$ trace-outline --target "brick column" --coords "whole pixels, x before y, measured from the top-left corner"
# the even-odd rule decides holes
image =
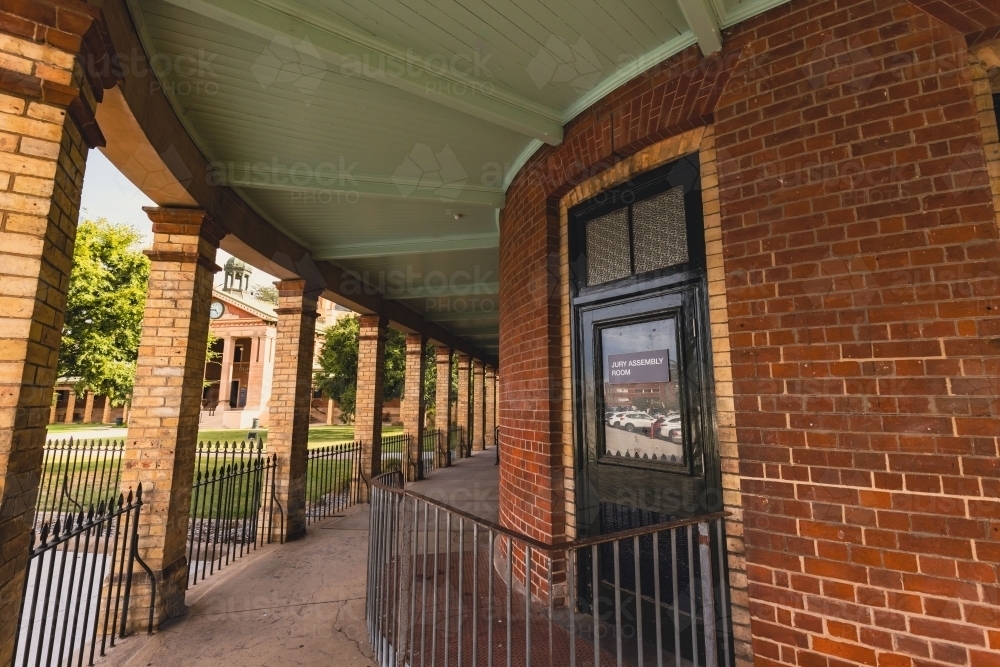
[[[183,612],[188,566],[185,555],[190,499],[192,488],[214,273],[220,269],[213,262],[224,230],[199,209],[147,208],[154,236],[152,249],[145,251],[151,261],[148,287],[120,488],[126,493],[142,483],[144,506],[139,518],[140,554],[157,578],[155,617],[156,624]],[[134,573],[130,619],[139,627],[145,622],[150,592],[148,579],[138,567]]]
[[[94,392],[88,390],[85,395],[85,406],[83,418],[83,423],[92,423],[93,419],[94,400],[95,398]]]
[[[107,424],[111,422],[111,407],[112,409],[111,401],[109,396],[105,396],[104,401],[102,414],[101,421],[102,424]]]
[[[471,442],[470,419],[470,359],[467,355],[459,354],[457,359],[458,367],[458,376],[457,417],[457,425],[460,430],[460,439],[457,448],[458,457],[467,457],[469,453],[469,446]]]
[[[59,395],[59,392],[53,390],[52,394],[52,398],[49,410],[49,419],[47,423],[52,424],[56,422],[57,414],[57,407]]]
[[[495,411],[496,401],[496,373],[494,367],[486,367],[484,384],[485,390],[485,404],[484,408],[485,414],[484,420],[485,434],[485,444],[488,446],[495,446],[496,442],[495,437],[496,415]]]
[[[377,315],[362,315],[360,319],[359,348],[355,414],[355,440],[362,442],[361,471],[362,478],[368,480],[381,472],[381,445],[383,392],[387,319]],[[367,502],[368,486],[362,479],[358,497]]]
[[[484,391],[484,363],[479,360],[474,360],[472,377],[473,407],[471,420],[472,438],[472,450],[477,451],[483,450],[485,445],[485,414]]]
[[[451,427],[451,411],[450,381],[452,369],[452,358],[453,350],[447,347],[439,346],[436,350],[436,370],[435,421],[437,427],[443,434],[438,443],[435,461],[435,467],[439,469],[450,466],[449,432]]]
[[[89,149],[104,143],[93,113],[106,88],[115,85],[109,73],[107,81],[93,74],[107,65],[107,51],[113,49],[97,9],[81,2],[55,4],[47,0],[0,3],[0,129],[0,271],[0,511],[0,665],[10,663],[26,573],[29,532],[32,525],[47,422],[50,416],[85,165]],[[89,62],[96,66],[85,70],[77,62]]]
[[[72,424],[74,415],[77,396],[74,390],[70,389],[68,392],[68,397],[66,409],[64,415],[63,422],[67,424]]]
[[[285,513],[285,540],[292,540],[302,536],[306,533],[305,484],[307,463],[315,325],[319,291],[308,286],[305,280],[287,280],[276,283],[279,295],[277,333],[271,394],[267,447],[270,453],[277,456],[276,497]],[[272,539],[280,539],[280,522],[273,522]]]
[[[335,404],[334,399],[328,397],[327,406],[326,425],[330,426],[334,424],[334,414]]]
[[[425,357],[426,337],[418,333],[406,335],[406,356],[404,392],[402,406],[402,419],[405,431],[409,436],[407,459],[404,466],[405,481],[415,481],[423,478],[422,447],[424,432],[425,402],[424,398],[425,378]]]

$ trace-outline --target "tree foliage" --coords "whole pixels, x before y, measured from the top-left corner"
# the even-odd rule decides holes
[[[345,419],[352,419],[355,412],[356,390],[358,367],[359,321],[354,317],[344,317],[327,329],[319,361],[322,369],[315,377],[316,385],[329,397],[337,402]],[[383,400],[398,398],[403,394],[405,378],[405,334],[392,328],[387,331],[385,358],[385,370],[383,386]],[[425,401],[429,412],[433,414],[436,379],[436,368],[434,362],[434,346],[428,345],[425,352],[428,356],[425,373]],[[457,372],[453,372],[452,391],[457,394]]]
[[[102,218],[97,220],[84,220],[78,225],[58,369],[60,377],[78,378],[77,391],[87,390],[109,397],[113,405],[123,405],[129,401],[132,393],[148,280],[149,262],[139,247],[142,237],[132,226],[113,224]]]
[[[278,291],[276,287],[272,285],[255,285],[250,291],[252,296],[258,300],[272,305],[277,306],[279,297]]]

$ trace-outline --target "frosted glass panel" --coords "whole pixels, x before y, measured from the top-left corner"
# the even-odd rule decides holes
[[[688,262],[688,248],[686,231],[683,187],[676,187],[662,193],[641,201],[633,205],[633,224],[635,263],[635,271],[639,274]]]
[[[627,208],[623,208],[589,221],[586,228],[587,278],[588,287],[631,276],[631,263],[629,241]]]

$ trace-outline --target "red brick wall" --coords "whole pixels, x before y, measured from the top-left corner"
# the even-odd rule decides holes
[[[903,1],[826,3],[798,2],[745,26],[755,56],[742,61],[715,112],[750,593],[758,664],[834,665],[833,656],[858,665],[1000,665],[1000,634],[987,658],[987,628],[1000,629],[997,580],[1000,557],[1000,462],[997,458],[996,343],[1000,250],[964,38]]]
[[[501,220],[501,424],[510,453],[501,466],[501,520],[541,540],[563,534],[560,352],[563,345],[558,304],[558,197],[572,186],[639,148],[696,125],[715,122],[717,146],[755,659],[757,665],[920,667],[935,665],[1000,666],[1000,463],[997,446],[1000,247],[964,35],[903,0],[796,0],[727,32],[725,53],[700,66],[693,49],[621,88],[567,126],[564,145],[539,151],[513,182]],[[681,113],[669,91],[696,89],[703,104],[680,104]]]

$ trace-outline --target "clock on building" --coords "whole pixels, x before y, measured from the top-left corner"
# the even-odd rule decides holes
[[[218,319],[224,314],[225,310],[224,304],[221,302],[216,300],[211,303],[210,310],[210,317],[213,319]]]

